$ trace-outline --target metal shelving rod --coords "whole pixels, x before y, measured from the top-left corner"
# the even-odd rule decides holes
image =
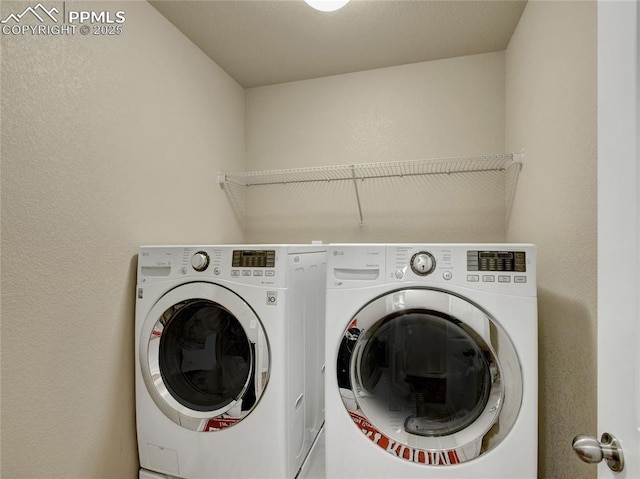
[[[359,192],[357,183],[357,179],[355,173],[355,169],[353,165],[351,165],[352,177],[353,182],[354,186],[357,203],[359,213],[360,221],[360,226],[364,225],[362,210]]]

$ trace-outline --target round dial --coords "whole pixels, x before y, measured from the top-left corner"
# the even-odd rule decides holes
[[[209,254],[203,251],[199,251],[192,256],[191,260],[191,264],[194,270],[201,272],[207,269],[209,262]]]
[[[431,253],[424,251],[420,251],[413,255],[410,261],[410,266],[413,272],[421,276],[425,276],[431,273],[435,269],[436,263],[435,259]]]

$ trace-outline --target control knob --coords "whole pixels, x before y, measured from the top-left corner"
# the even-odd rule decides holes
[[[199,251],[192,256],[191,260],[191,264],[194,270],[201,272],[206,270],[209,264],[209,254],[203,251]]]
[[[413,255],[410,261],[410,267],[414,273],[420,276],[425,276],[433,272],[434,268],[435,270],[436,263],[435,259],[431,253],[424,251],[420,251]]]

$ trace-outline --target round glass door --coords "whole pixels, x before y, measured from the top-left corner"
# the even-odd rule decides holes
[[[255,407],[266,386],[269,372],[268,365],[269,359],[267,339],[259,319],[243,300],[234,293],[220,286],[206,283],[193,283],[179,287],[164,296],[151,310],[141,338],[140,358],[146,386],[155,402],[170,419],[184,427],[199,431],[215,431],[235,425],[246,417]]]
[[[377,445],[400,459],[430,465],[449,465],[471,460],[496,446],[512,426],[520,406],[522,394],[522,380],[517,355],[507,335],[496,321],[474,304],[446,292],[428,289],[409,289],[391,292],[372,301],[356,314],[344,332],[337,359],[338,383],[343,402],[355,424]],[[509,368],[502,368],[503,363],[511,364]]]

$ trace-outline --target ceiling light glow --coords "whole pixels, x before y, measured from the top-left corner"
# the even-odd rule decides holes
[[[346,5],[350,0],[304,0],[308,5],[317,10],[325,12],[329,12],[338,10]]]

